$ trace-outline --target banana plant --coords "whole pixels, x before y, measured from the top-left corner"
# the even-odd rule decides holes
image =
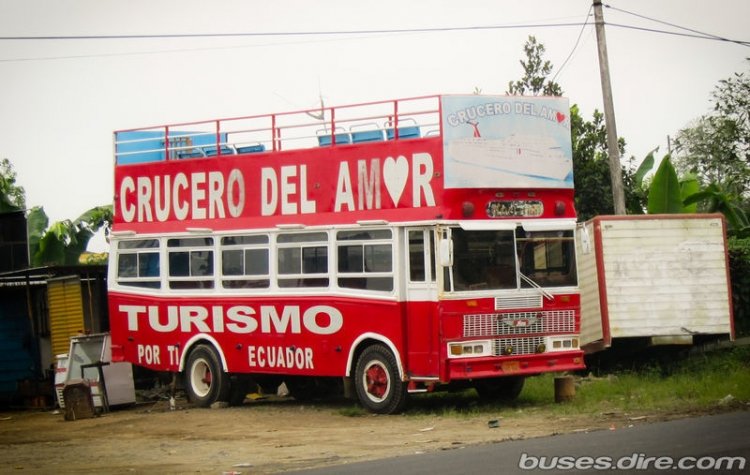
[[[694,200],[688,201],[688,198],[696,194],[701,192],[701,186],[697,176],[693,173],[689,173],[680,178],[680,196],[683,203],[683,208],[685,213],[698,213],[698,204],[701,200]]]
[[[36,207],[31,210],[28,217],[29,245],[32,266],[61,265],[77,265],[90,240],[98,230],[104,228],[107,234],[111,226],[113,213],[111,205],[97,207],[90,209],[74,221],[68,220],[59,221],[48,226],[49,220],[42,207]]]
[[[692,194],[685,199],[685,204],[693,204],[704,203],[704,212],[718,212],[724,215],[731,231],[738,237],[750,237],[750,222],[745,212],[741,207],[737,205],[737,200],[732,194],[722,189],[717,184],[711,184],[703,190]]]
[[[649,153],[641,163],[636,171],[634,175],[634,182],[636,186],[640,189],[644,189],[644,181],[645,177],[652,169],[655,163],[654,153],[658,151],[658,147]]]
[[[697,213],[700,205],[701,211],[709,213],[722,213],[725,217],[729,226],[729,231],[739,237],[750,236],[750,222],[744,210],[738,205],[739,201],[733,194],[723,189],[718,185],[713,183],[702,189],[699,181],[696,175],[689,173],[679,180],[668,154],[663,159],[655,174],[649,190],[648,199],[648,214]]]
[[[662,160],[653,178],[649,191],[647,209],[648,214],[672,214],[685,212],[684,206],[681,198],[680,183],[675,170],[671,163],[669,155],[666,155]]]

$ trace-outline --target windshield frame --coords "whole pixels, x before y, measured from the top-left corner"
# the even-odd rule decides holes
[[[452,266],[443,266],[443,291],[452,294],[517,291],[534,289],[547,296],[549,290],[574,289],[578,288],[578,270],[575,243],[575,223],[553,226],[552,223],[513,223],[505,222],[495,226],[488,223],[446,226],[439,234],[441,239],[446,239],[451,241]]]

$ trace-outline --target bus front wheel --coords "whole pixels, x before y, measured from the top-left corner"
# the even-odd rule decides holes
[[[398,412],[404,407],[407,397],[407,386],[400,378],[396,359],[392,352],[385,346],[377,344],[366,348],[358,358],[355,373],[355,387],[358,398],[363,407],[373,413],[390,414]]]
[[[226,402],[229,398],[230,384],[229,377],[223,370],[219,356],[214,348],[208,345],[198,345],[190,354],[188,358],[185,373],[185,386],[188,398],[191,402],[200,407],[207,407],[216,402]]]

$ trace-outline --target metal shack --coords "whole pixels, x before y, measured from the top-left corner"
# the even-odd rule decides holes
[[[653,345],[666,344],[690,344],[723,336],[733,339],[734,335],[725,223],[721,214],[695,214],[689,215],[600,216],[579,225],[576,241],[581,292],[581,345],[588,354],[613,346],[613,341]]]

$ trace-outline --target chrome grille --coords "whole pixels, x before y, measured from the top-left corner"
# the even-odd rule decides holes
[[[528,334],[541,333],[545,334],[556,333],[572,333],[576,332],[575,321],[575,312],[571,310],[556,310],[558,311],[526,312],[516,312],[489,314],[463,315],[463,337]]]
[[[536,295],[515,297],[495,297],[495,310],[501,310],[519,308],[542,308],[542,294]]]
[[[535,354],[538,346],[544,343],[544,337],[530,337],[526,338],[511,338],[497,339],[493,340],[493,356],[505,356],[504,349],[512,346],[512,355],[520,355]]]

